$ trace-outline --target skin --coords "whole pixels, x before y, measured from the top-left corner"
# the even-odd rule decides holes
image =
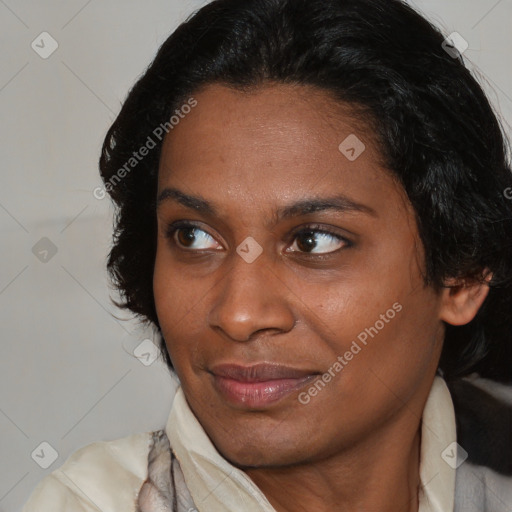
[[[166,136],[159,166],[158,194],[168,186],[208,201],[219,211],[211,217],[169,198],[157,206],[158,237],[154,276],[154,295],[160,327],[189,405],[221,455],[249,475],[278,512],[343,510],[418,511],[420,418],[435,375],[443,343],[444,321],[458,326],[471,321],[488,292],[487,286],[466,284],[437,292],[423,284],[424,256],[412,209],[403,190],[382,165],[372,131],[348,106],[334,102],[327,92],[306,86],[271,84],[243,93],[214,83],[193,95],[199,104]],[[258,410],[230,405],[215,389],[209,367],[226,361],[247,365],[271,361],[324,374],[350,347],[358,334],[374,324],[397,302],[403,307],[306,406],[297,399],[310,385]],[[321,210],[279,220],[276,209],[308,197],[327,198],[340,193],[374,212]],[[347,238],[351,244],[316,232],[317,245],[311,248],[295,231],[314,224]],[[337,147],[349,134],[355,134],[367,147],[355,161],[349,161]],[[235,250],[250,235],[264,250],[254,262],[248,264]],[[181,230],[168,237],[166,227],[177,220],[195,221],[201,231]],[[186,245],[191,233],[197,237]]]

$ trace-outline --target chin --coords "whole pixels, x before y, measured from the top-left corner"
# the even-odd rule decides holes
[[[288,449],[283,452],[277,451],[270,446],[268,450],[261,446],[257,449],[253,447],[246,446],[244,450],[233,454],[231,449],[228,453],[221,453],[224,458],[233,465],[243,470],[254,468],[269,468],[286,467],[298,464],[300,461],[297,456],[297,451]]]
[[[306,458],[304,451],[307,438],[300,440],[290,439],[290,436],[279,437],[271,431],[268,435],[256,433],[253,429],[250,438],[245,437],[241,438],[231,436],[221,439],[215,440],[214,443],[220,454],[229,462],[233,465],[241,469],[264,467],[278,467],[294,465],[298,464]],[[297,446],[301,446],[301,451],[297,450]]]

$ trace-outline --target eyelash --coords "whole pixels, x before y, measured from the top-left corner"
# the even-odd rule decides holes
[[[319,259],[326,258],[338,252],[343,249],[349,248],[353,246],[352,242],[346,238],[317,224],[312,224],[310,225],[302,226],[291,233],[291,242],[295,241],[299,234],[312,232],[316,234],[324,234],[334,238],[343,243],[344,245],[336,250],[324,253],[310,253],[303,251],[291,251],[294,252],[298,252],[309,257],[313,257]],[[175,246],[184,251],[191,252],[200,252],[205,250],[184,248],[174,239],[175,233],[181,229],[196,229],[202,231],[215,240],[213,236],[203,229],[197,224],[189,221],[177,221],[167,226],[165,233],[166,238]]]

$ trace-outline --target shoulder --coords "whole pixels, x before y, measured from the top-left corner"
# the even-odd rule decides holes
[[[85,446],[76,451],[57,469],[42,479],[34,489],[21,512],[95,512],[106,510],[128,512],[135,509],[135,504],[138,493],[147,475],[148,467],[148,455],[153,439],[153,432],[148,432],[130,435],[116,440],[95,442]]]
[[[479,465],[466,461],[457,469],[456,474],[455,505],[454,512],[509,512],[512,501],[512,476],[501,474],[485,466]]]
[[[468,377],[447,383],[450,390],[454,406],[457,432],[457,442],[464,449],[466,460],[456,470],[456,492],[459,503],[464,505],[462,509],[468,512],[485,510],[490,511],[502,511],[501,504],[512,502],[512,385],[500,383],[489,379],[485,379],[475,374]]]
[[[468,460],[474,464],[487,467],[501,474],[512,476],[512,386],[473,375],[472,376],[447,383],[451,393],[455,412],[458,442],[468,454]]]

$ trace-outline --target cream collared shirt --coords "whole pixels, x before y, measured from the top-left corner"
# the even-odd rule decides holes
[[[276,512],[264,495],[247,474],[232,465],[219,454],[190,408],[180,387],[177,391],[165,430],[182,469],[188,489],[199,512]],[[455,414],[450,393],[443,378],[436,375],[423,412],[421,429],[422,434],[421,441],[419,512],[452,512],[454,505],[455,483],[455,464],[450,465],[457,457]]]
[[[145,432],[110,441],[95,442],[76,451],[60,466],[39,482],[23,508],[23,512],[134,512],[138,494],[147,476],[148,468],[148,453],[152,445],[152,432]],[[165,430],[181,466],[187,486],[199,512],[276,512],[265,496],[247,475],[227,462],[217,451],[188,405],[181,388],[178,388]],[[419,499],[419,512],[453,512],[455,484],[455,471],[442,457],[443,452],[447,462],[456,461],[456,445],[450,446],[456,439],[454,411],[450,393],[443,379],[436,376],[423,413],[420,476],[422,484]],[[474,484],[481,484],[477,477]],[[497,495],[508,495],[503,491]]]

